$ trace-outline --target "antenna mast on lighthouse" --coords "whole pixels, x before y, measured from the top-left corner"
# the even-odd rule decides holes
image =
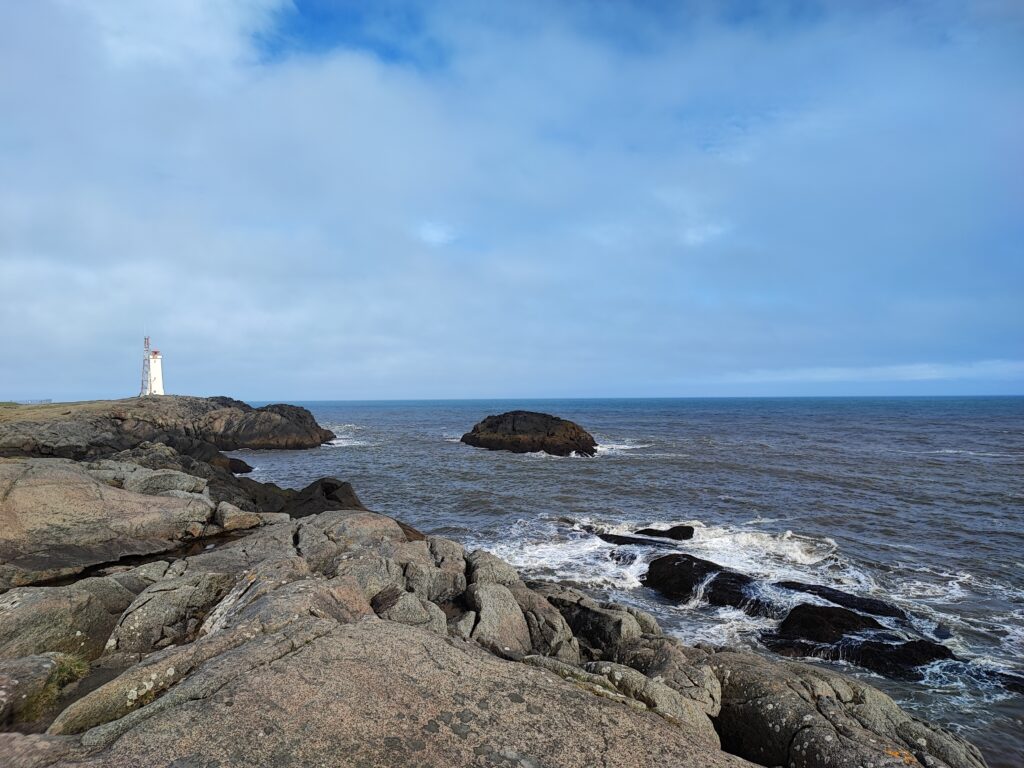
[[[162,373],[162,357],[159,350],[151,349],[150,336],[144,336],[144,350],[140,396],[159,395],[164,395]]]

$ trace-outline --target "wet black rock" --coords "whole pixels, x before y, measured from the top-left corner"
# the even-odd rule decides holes
[[[365,510],[366,508],[359,499],[350,483],[329,477],[317,480],[306,487],[287,500],[281,510],[294,518],[300,518],[318,514],[330,510],[352,509]]]
[[[526,411],[512,411],[498,415],[489,416],[474,426],[471,431],[462,436],[461,441],[469,445],[494,450],[505,450],[516,453],[544,452],[559,456],[568,456],[574,453],[585,456],[595,456],[597,444],[592,435],[575,423],[552,415]]]
[[[752,615],[771,616],[778,614],[778,608],[765,598],[757,594],[757,583],[752,577],[728,569],[706,560],[685,554],[673,554],[658,558],[651,562],[643,582],[649,587],[668,597],[684,600],[691,600],[699,594],[711,605],[736,607]]]
[[[774,584],[780,588],[815,595],[835,604],[847,608],[878,616],[907,619],[907,615],[903,610],[892,604],[880,599],[858,596],[830,587],[818,585],[813,585],[792,581],[785,581]]]
[[[627,545],[668,548],[674,548],[674,545],[666,541],[662,541],[654,540],[633,536],[609,533],[597,533],[596,535],[606,542],[618,545]]]
[[[779,636],[793,637],[820,643],[835,643],[848,635],[868,630],[881,630],[885,628],[872,618],[841,607],[806,604],[801,604],[794,607],[780,624],[778,631]]]
[[[666,538],[678,541],[692,539],[694,535],[694,527],[689,525],[676,525],[667,529],[645,528],[635,531],[637,535]]]
[[[776,632],[762,634],[761,639],[766,646],[782,655],[797,657],[812,657],[849,662],[891,678],[917,680],[923,676],[919,668],[936,661],[955,659],[955,655],[947,647],[927,639],[909,639],[901,633],[889,630],[873,618],[841,607],[803,604],[793,607]]]

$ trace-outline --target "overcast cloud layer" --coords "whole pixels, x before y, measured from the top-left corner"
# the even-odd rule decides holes
[[[136,394],[143,333],[164,350],[167,391],[264,399],[910,393],[1024,393],[1024,16],[1016,2],[826,3],[529,3],[352,4],[227,0],[102,1],[16,0],[0,4],[0,399],[113,397]]]

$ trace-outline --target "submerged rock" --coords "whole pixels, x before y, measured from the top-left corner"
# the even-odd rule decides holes
[[[663,548],[674,548],[674,545],[666,541],[661,541],[643,538],[639,536],[632,536],[619,534],[598,532],[596,536],[606,542],[618,545],[658,547]]]
[[[785,581],[774,584],[779,588],[811,594],[820,597],[840,606],[879,616],[904,619],[908,618],[906,612],[892,604],[880,599],[853,595],[835,588],[819,585],[813,585],[792,581]]]
[[[688,525],[676,525],[667,529],[645,528],[635,531],[637,535],[666,538],[678,541],[683,540],[688,540],[693,538],[695,530],[694,526]]]
[[[526,453],[542,451],[556,456],[568,456],[575,453],[585,456],[595,456],[597,443],[587,431],[573,422],[547,414],[525,411],[512,411],[498,415],[489,416],[474,426],[471,431],[462,436],[461,441],[469,445],[494,450],[505,450],[517,453]]]

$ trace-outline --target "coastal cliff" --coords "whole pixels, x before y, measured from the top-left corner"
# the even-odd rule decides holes
[[[0,762],[15,768],[74,766],[581,766],[939,766],[981,768],[985,762],[969,742],[905,714],[888,696],[861,682],[806,664],[778,661],[731,648],[686,645],[664,633],[653,617],[633,607],[601,602],[566,584],[526,581],[504,560],[365,509],[349,484],[327,477],[298,492],[236,476],[216,456],[204,461],[173,446],[256,447],[314,448],[330,436],[304,410],[280,405],[257,410],[228,399],[146,399],[54,407],[49,415],[5,413],[0,428],[0,547],[0,722]]]

